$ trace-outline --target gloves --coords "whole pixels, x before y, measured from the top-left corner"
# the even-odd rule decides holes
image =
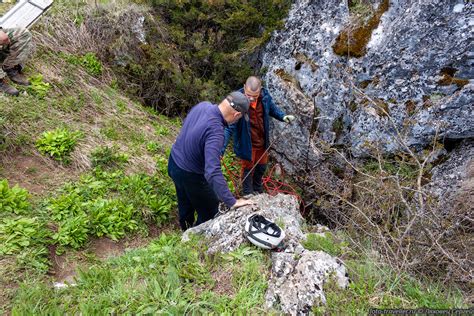
[[[295,116],[291,115],[286,115],[283,117],[283,121],[287,123],[290,123],[295,120]]]

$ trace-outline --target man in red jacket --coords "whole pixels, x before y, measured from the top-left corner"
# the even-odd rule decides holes
[[[222,156],[229,142],[231,137],[234,137],[234,151],[237,157],[241,158],[242,172],[242,192],[243,196],[255,193],[263,193],[263,186],[262,179],[265,172],[268,161],[268,149],[270,145],[269,136],[270,129],[269,124],[270,116],[280,121],[289,123],[296,118],[292,115],[285,115],[281,109],[275,105],[268,91],[262,87],[261,80],[255,76],[251,76],[247,80],[244,86],[240,91],[244,93],[250,100],[249,113],[249,121],[244,120],[240,120],[225,129],[225,139],[224,146],[221,152]]]

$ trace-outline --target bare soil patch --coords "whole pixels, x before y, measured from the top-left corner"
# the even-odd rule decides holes
[[[27,153],[19,151],[0,156],[0,177],[6,178],[11,186],[18,185],[26,189],[34,195],[40,196],[63,185],[64,183],[78,178],[80,173],[78,170],[71,169],[61,165],[46,157],[33,153]]]

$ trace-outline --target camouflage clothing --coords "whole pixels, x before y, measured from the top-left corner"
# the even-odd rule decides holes
[[[10,45],[0,45],[0,61],[3,67],[0,67],[0,79],[5,78],[7,75],[4,70],[5,69],[13,68],[14,67],[25,62],[30,55],[32,51],[31,37],[31,33],[26,29],[20,28],[10,28],[6,29],[2,29],[3,32],[7,33],[10,39]]]

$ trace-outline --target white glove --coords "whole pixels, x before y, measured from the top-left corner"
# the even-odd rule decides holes
[[[295,116],[291,115],[286,115],[283,117],[283,121],[287,123],[290,123],[295,120]]]

